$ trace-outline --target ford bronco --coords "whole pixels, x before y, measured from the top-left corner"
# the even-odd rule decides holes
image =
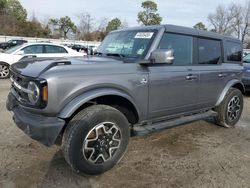
[[[240,118],[243,107],[243,97],[244,87],[241,81],[243,69],[242,64],[242,46],[239,40],[213,33],[184,27],[168,25],[153,26],[132,28],[110,32],[98,49],[96,55],[84,58],[48,59],[31,59],[11,65],[11,79],[12,86],[7,103],[8,110],[13,112],[13,118],[17,126],[32,138],[48,146],[55,144],[61,145],[66,160],[72,168],[78,172],[94,175],[102,173],[110,169],[121,159],[124,154],[131,135],[142,135],[181,124],[206,118],[213,117],[216,124],[226,127],[234,127]]]

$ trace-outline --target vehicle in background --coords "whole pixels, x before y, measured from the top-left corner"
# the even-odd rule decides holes
[[[242,53],[243,57],[244,57],[249,54],[250,54],[250,49],[243,49],[243,55]]]
[[[78,52],[83,51],[85,51],[87,54],[88,49],[87,51],[87,47],[83,46],[84,45],[74,44],[71,48],[76,51]]]
[[[78,44],[76,44],[71,47],[72,49],[77,51],[78,52],[84,52],[88,54],[89,55],[94,55],[97,49],[97,47],[95,46],[85,46]]]
[[[0,43],[0,49],[5,50],[13,47],[19,45],[21,45],[28,42],[28,41],[20,39],[16,39],[18,40],[10,40],[7,42]]]
[[[13,47],[3,53],[0,53],[0,79],[4,79],[9,77],[9,67],[14,63],[27,58],[32,58],[36,57],[41,58],[48,58],[53,57],[57,58],[58,57],[82,57],[88,55],[85,53],[80,53],[73,50],[72,49],[65,46],[49,43],[25,43],[25,44]]]
[[[246,55],[243,59],[243,63],[244,69],[242,81],[245,86],[246,90],[246,91],[250,91],[250,54]]]

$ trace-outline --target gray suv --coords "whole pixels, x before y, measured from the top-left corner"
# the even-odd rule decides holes
[[[130,136],[135,135],[142,135],[181,124],[206,118],[212,117],[219,126],[232,127],[239,121],[243,107],[243,97],[244,87],[241,81],[242,73],[242,46],[239,40],[212,33],[184,27],[169,25],[132,28],[112,32],[105,38],[94,57],[58,59],[32,59],[11,65],[11,79],[12,85],[7,104],[8,111],[13,111],[13,118],[18,127],[32,138],[48,146],[55,144],[61,145],[66,160],[72,168],[79,172],[93,175],[102,173],[112,168],[124,155]]]

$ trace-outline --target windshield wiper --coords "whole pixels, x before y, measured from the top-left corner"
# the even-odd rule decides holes
[[[108,53],[105,55],[109,56],[113,56],[123,58],[126,56],[124,54],[114,53]]]
[[[94,55],[101,56],[104,54],[101,52],[95,52]]]
[[[96,52],[95,55],[100,56],[110,56],[124,58],[125,56],[125,54],[113,53],[108,53]]]

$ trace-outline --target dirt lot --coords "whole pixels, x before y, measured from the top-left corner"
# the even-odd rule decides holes
[[[32,140],[22,133],[14,124],[11,118],[11,114],[5,108],[5,103],[10,83],[6,80],[0,80],[0,187],[6,188],[17,187],[25,188],[34,187],[63,187],[67,188],[82,187],[200,187],[250,187],[250,96],[245,96],[245,106],[243,118],[234,129],[226,129],[204,121],[202,121],[171,129],[143,137],[135,137],[131,139],[126,155],[121,162],[108,172],[100,176],[94,177],[86,177],[80,176],[70,169],[63,157],[59,147],[55,147],[48,148]]]

